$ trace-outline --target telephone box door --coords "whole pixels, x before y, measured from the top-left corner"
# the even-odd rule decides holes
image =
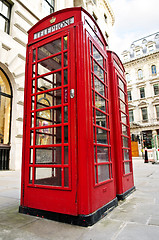
[[[22,206],[56,212],[77,215],[76,198],[76,136],[76,97],[75,74],[75,49],[73,28],[70,29],[40,41],[28,47],[28,57],[26,81],[25,106],[25,132],[26,136],[24,140],[23,161],[23,174],[25,179],[23,189]]]

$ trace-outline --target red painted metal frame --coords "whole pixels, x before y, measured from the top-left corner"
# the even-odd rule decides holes
[[[130,126],[129,119],[128,105],[127,92],[127,86],[125,78],[125,71],[123,66],[119,58],[114,52],[108,51],[109,67],[110,71],[109,74],[109,78],[111,89],[111,96],[112,102],[111,100],[112,116],[113,116],[112,121],[113,126],[114,130],[113,132],[114,138],[113,136],[114,142],[113,141],[114,148],[115,168],[116,178],[116,187],[117,195],[119,195],[119,197],[124,194],[128,191],[134,188],[133,173],[132,161],[131,148]],[[119,85],[119,78],[123,83],[125,88],[123,92],[125,97],[125,101],[126,119],[127,123],[125,125],[127,128],[127,135],[123,135],[122,131],[121,122],[121,114],[122,112],[120,108],[120,103],[121,99],[119,95],[120,88]],[[129,158],[128,160],[124,160],[123,151],[125,149],[129,151]],[[125,162],[128,162],[130,167],[130,171],[129,173],[125,173],[124,166]],[[123,146],[123,136],[125,136],[128,140],[128,146],[126,147]]]

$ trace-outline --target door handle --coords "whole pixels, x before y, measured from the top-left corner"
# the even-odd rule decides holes
[[[71,89],[70,92],[70,98],[72,98],[73,100],[74,96],[74,89]]]

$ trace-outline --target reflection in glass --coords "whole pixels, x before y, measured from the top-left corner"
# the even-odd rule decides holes
[[[32,94],[36,93],[35,92],[35,80],[33,80],[32,83]]]
[[[124,85],[123,81],[119,78],[118,77],[119,82],[119,86],[124,92],[125,88],[124,90]]]
[[[31,100],[32,98],[32,108],[30,109],[34,110],[35,97],[36,96],[32,96]]]
[[[36,145],[45,145],[56,144],[61,143],[61,127],[56,127],[58,128],[48,128],[40,129],[36,130]]]
[[[128,138],[124,137],[123,138],[123,147],[128,147]]]
[[[128,135],[127,130],[127,126],[126,126],[122,124],[122,134],[127,136]]]
[[[64,149],[64,164],[68,164],[69,163],[68,160],[68,146],[65,146]]]
[[[125,124],[127,124],[127,118],[125,114],[121,112],[121,122]]]
[[[104,99],[101,97],[96,93],[95,94],[95,106],[105,112],[106,112],[105,99]]]
[[[38,92],[54,88],[62,86],[61,85],[61,71],[45,76],[41,77],[37,79],[37,92]]]
[[[48,73],[48,72],[56,70],[61,68],[61,55],[61,54],[54,57],[52,57],[48,59],[42,61],[38,63],[38,75],[40,75]]]
[[[68,70],[66,68],[64,71],[64,85],[67,85],[68,83]]]
[[[34,163],[33,162],[33,149],[30,149],[30,164]]]
[[[36,58],[36,49],[34,49],[33,52],[33,62],[35,62]]]
[[[52,91],[37,95],[37,109],[44,108],[51,106],[53,106],[60,105],[61,103],[61,89],[56,90]]]
[[[120,99],[120,110],[126,113],[126,106]]]
[[[102,126],[103,127],[107,127],[106,120],[106,115],[101,112],[97,110],[96,111],[96,125]]]
[[[64,50],[68,49],[67,48],[68,38],[68,36],[64,36],[63,40],[64,38]]]
[[[38,48],[38,60],[48,57],[55,54],[59,52],[61,52],[61,40],[60,38],[56,40],[55,40],[52,42],[46,44]]]
[[[109,162],[109,157],[108,148],[106,147],[97,146],[97,155],[98,163],[105,162]]]
[[[129,162],[125,162],[124,164],[125,170],[125,174],[130,173],[130,163]]]
[[[104,82],[104,72],[100,66],[94,61],[94,73],[98,76],[96,77],[100,78],[100,80]]]
[[[67,123],[68,121],[68,106],[64,106],[64,123]]]
[[[35,151],[35,160],[36,164],[61,164],[61,147],[53,147],[51,148],[41,148],[37,149],[36,147]]]
[[[35,64],[33,64],[32,67],[32,78],[36,77],[35,76]]]
[[[97,143],[104,144],[108,144],[107,133],[107,131],[100,128],[96,128],[97,139]]]
[[[31,166],[29,169],[29,184],[32,184],[32,178],[33,168]]]
[[[69,187],[69,169],[68,168],[64,168],[64,187]]]
[[[119,91],[119,95],[120,97],[123,101],[124,103],[125,101],[125,95],[120,89]]]
[[[107,180],[110,179],[109,172],[109,165],[98,165],[98,181],[99,183]]]
[[[64,143],[68,143],[68,126],[64,126]]]
[[[39,126],[39,127],[53,125],[62,123],[61,122],[61,108],[53,108],[55,109],[50,109],[42,111],[40,111],[36,112],[36,125]]]
[[[35,184],[42,185],[59,186],[61,186],[61,168],[35,168]]]
[[[64,54],[64,66],[65,68],[68,64],[68,55],[66,51]]]
[[[125,149],[123,150],[124,156],[124,160],[129,160],[129,150]]]
[[[97,49],[93,46],[93,56],[96,61],[103,67],[103,57],[102,56]]]
[[[104,84],[103,84],[98,80],[99,79],[94,76],[95,90],[99,93],[105,97],[105,88]]]
[[[34,134],[33,136],[34,132],[33,129],[30,134],[30,145],[33,146],[33,138]]]

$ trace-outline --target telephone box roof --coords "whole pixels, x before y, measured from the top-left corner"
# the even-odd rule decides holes
[[[94,19],[84,8],[80,7],[75,7],[71,8],[66,8],[53,13],[49,15],[42,19],[33,26],[28,32],[29,36],[28,37],[28,44],[32,44],[33,43],[38,41],[36,40],[41,40],[45,35],[49,36],[52,35],[52,32],[56,33],[58,30],[63,28],[63,30],[67,29],[71,25],[76,25],[77,23],[83,21],[81,22],[85,23],[86,18],[90,25],[94,24],[93,28],[97,35],[100,34],[101,37],[104,43],[107,45],[106,41],[101,30]],[[37,38],[36,34],[39,34]]]

